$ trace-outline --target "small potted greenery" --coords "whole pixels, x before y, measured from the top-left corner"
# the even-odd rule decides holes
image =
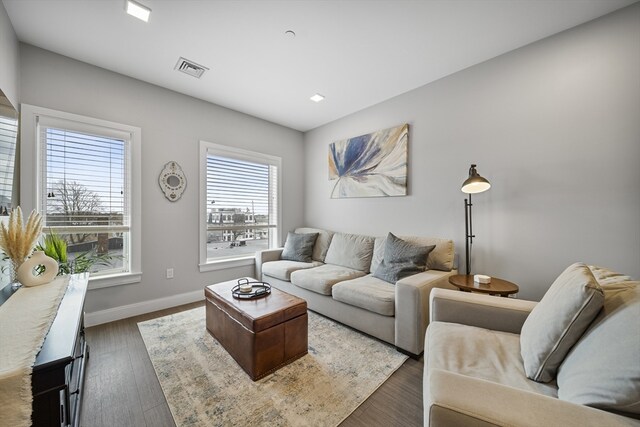
[[[50,230],[45,236],[43,244],[38,245],[37,250],[41,250],[48,256],[59,262],[59,270],[58,275],[62,275],[89,272],[96,265],[109,265],[109,262],[117,257],[106,254],[97,254],[94,250],[83,252],[77,255],[69,262],[67,251],[67,243],[64,239],[54,232]]]

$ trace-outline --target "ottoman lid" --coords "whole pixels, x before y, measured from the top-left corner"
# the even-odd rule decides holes
[[[279,290],[274,287],[271,288],[271,294],[265,297],[256,299],[241,300],[233,297],[231,292],[232,288],[238,284],[236,280],[205,286],[205,296],[208,301],[216,305],[230,317],[238,322],[247,329],[255,333],[272,327],[306,313],[307,309],[306,301],[302,299]],[[246,277],[251,281],[256,281],[256,279]]]

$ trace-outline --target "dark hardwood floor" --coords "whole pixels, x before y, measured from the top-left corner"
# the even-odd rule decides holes
[[[137,322],[154,318],[201,306],[203,301],[85,329],[90,349],[81,418],[81,426],[88,427],[140,427],[154,427],[175,426],[166,401],[138,329]],[[375,426],[423,426],[422,388],[423,361],[409,359],[371,396],[342,423],[342,427]]]

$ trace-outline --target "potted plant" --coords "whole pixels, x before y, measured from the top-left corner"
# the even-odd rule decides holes
[[[77,255],[71,260],[69,260],[67,249],[67,242],[57,234],[50,229],[44,239],[43,244],[38,245],[37,249],[43,251],[48,256],[59,262],[59,270],[58,275],[62,275],[89,272],[95,265],[109,265],[109,262],[117,257],[106,254],[98,254],[93,250],[83,252]]]

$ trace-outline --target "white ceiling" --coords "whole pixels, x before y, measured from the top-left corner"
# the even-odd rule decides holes
[[[146,24],[126,14],[123,0],[2,0],[19,40],[82,61],[302,131],[309,130],[491,58],[631,4],[637,0],[453,0],[395,1],[373,0],[298,1],[138,0],[152,9],[150,21]],[[200,80],[173,70],[180,55],[210,68]],[[308,99],[317,92],[327,97],[317,104]],[[290,39],[283,33],[290,29],[296,32],[296,38]]]

